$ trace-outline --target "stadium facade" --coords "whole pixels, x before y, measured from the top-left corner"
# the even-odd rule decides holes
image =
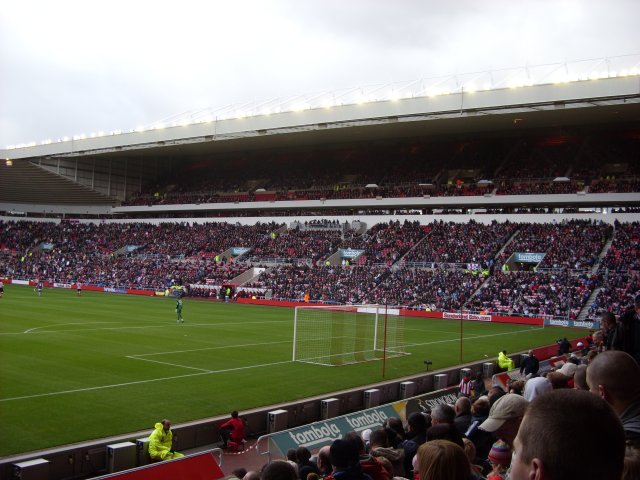
[[[0,151],[7,167],[0,168],[0,210],[7,212],[101,216],[150,216],[178,211],[203,211],[234,212],[240,207],[234,202],[218,202],[214,205],[122,206],[122,202],[137,194],[161,175],[194,159],[205,158],[228,158],[233,155],[323,148],[329,145],[353,148],[395,142],[436,139],[448,136],[463,137],[500,134],[510,136],[539,131],[554,133],[564,128],[582,128],[623,125],[637,130],[640,116],[640,76],[632,76],[471,92],[461,91],[447,94],[323,107],[234,118],[214,119],[208,118],[178,125],[103,135],[83,136],[11,148]],[[496,208],[526,204],[536,207],[541,205],[587,207],[638,204],[638,193],[590,194],[585,195],[549,196],[530,195],[525,198],[514,198],[510,195],[455,198],[377,198],[373,200],[255,201],[242,204],[242,209],[246,211],[303,209],[326,210],[362,206],[370,209],[433,208]],[[58,188],[52,190],[32,188],[35,178]],[[42,170],[54,174],[41,179]]]

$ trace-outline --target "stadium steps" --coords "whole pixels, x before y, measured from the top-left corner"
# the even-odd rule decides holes
[[[486,288],[490,284],[492,280],[492,276],[488,276],[482,283],[470,296],[465,302],[462,307],[462,309],[466,309],[471,301],[482,289]]]
[[[47,204],[82,205],[117,205],[118,201],[101,194],[91,189],[35,165],[27,161],[14,161],[12,166],[1,166],[0,171],[0,201],[46,205]]]
[[[590,296],[582,308],[577,317],[577,321],[582,321],[587,319],[590,307],[594,303],[597,296],[603,289],[603,287],[600,287],[593,290]]]
[[[598,258],[594,264],[591,269],[591,273],[594,274],[599,270],[601,262],[605,257],[609,250],[613,242],[615,237],[615,232],[612,237],[608,239],[598,257]]]
[[[494,256],[494,260],[499,259],[506,248],[516,237],[519,233],[519,230],[516,230],[512,235],[504,244],[498,251]]]
[[[405,263],[404,259],[412,252],[422,243],[426,241],[429,236],[431,235],[432,231],[431,231],[425,235],[417,242],[404,254],[392,265],[391,270],[394,271],[399,269],[403,267]]]
[[[252,267],[247,270],[239,275],[232,279],[230,283],[234,284],[238,286],[242,286],[255,280],[267,269],[264,268]]]

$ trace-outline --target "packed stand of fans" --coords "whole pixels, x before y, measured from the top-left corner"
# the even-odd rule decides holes
[[[262,273],[257,280],[247,285],[248,288],[263,288],[271,291],[271,299],[286,300],[320,302],[343,304],[348,303],[363,303],[366,294],[377,286],[389,273],[388,268],[355,266],[351,267],[335,266],[308,266],[281,266],[269,269]]]
[[[638,292],[638,223],[616,225],[616,238],[596,275],[587,268],[593,265],[610,233],[610,226],[585,221],[556,224],[515,224],[439,223],[422,225],[418,222],[393,222],[377,224],[360,236],[338,221],[299,224],[284,233],[282,225],[270,223],[247,226],[219,223],[202,224],[168,223],[157,225],[138,223],[106,223],[96,224],[37,222],[0,222],[0,276],[69,284],[75,282],[106,287],[162,289],[176,280],[191,285],[230,285],[238,275],[272,255],[283,257],[276,264],[292,264],[296,267],[267,270],[254,283],[255,291],[251,295],[264,296],[267,288],[275,298],[301,300],[308,294],[311,301],[391,303],[429,309],[460,309],[520,315],[538,315],[575,318],[596,288],[603,287],[591,308],[591,316],[616,307],[616,303]],[[537,272],[501,272],[500,262],[492,269],[491,258],[517,228],[517,235],[506,247],[503,262],[514,252],[547,252]],[[352,249],[355,257],[329,262],[325,259],[344,249]],[[433,261],[434,270],[417,271],[409,260]],[[232,246],[250,250],[247,254],[237,257],[221,254]],[[464,271],[450,272],[441,266],[454,259]],[[214,296],[206,287],[193,295]]]
[[[249,254],[248,261],[256,263],[270,259],[282,258],[294,261],[304,259],[314,263],[329,256],[336,251],[342,240],[341,233],[335,230],[310,230],[290,229],[279,234],[275,233],[258,240]]]
[[[466,305],[470,309],[484,312],[511,315],[555,317],[567,317],[575,319],[599,281],[598,277],[590,274],[572,275],[566,272],[554,273],[510,272],[496,272]]]
[[[412,222],[406,221],[401,224],[398,220],[376,224],[361,236],[355,236],[344,241],[341,247],[355,249],[364,250],[363,254],[357,259],[357,264],[383,264],[390,266],[398,260],[419,242],[429,230],[430,226],[423,226],[417,221]]]
[[[616,235],[606,255],[601,263],[599,272],[605,279],[603,287],[597,295],[595,300],[590,306],[588,314],[589,318],[597,318],[602,312],[606,311],[618,313],[625,307],[629,300],[640,293],[640,222],[622,224],[615,222]]]
[[[438,311],[459,311],[484,280],[484,276],[460,270],[430,270],[406,268],[401,268],[391,272],[382,285],[367,294],[365,303],[389,305],[402,305],[415,309]]]
[[[489,225],[473,222],[464,223],[444,222],[440,221],[430,225],[426,238],[417,245],[403,260],[410,264],[419,263],[440,265],[461,264],[465,267],[470,264],[490,266],[495,256],[499,250],[513,234],[518,226],[509,222],[501,223],[493,222]]]
[[[515,252],[545,253],[545,257],[537,268],[543,268],[557,270],[586,270],[594,265],[607,240],[612,234],[612,227],[608,224],[583,220],[573,220],[560,223],[528,224],[520,224],[517,234],[504,250],[501,257],[503,263]]]

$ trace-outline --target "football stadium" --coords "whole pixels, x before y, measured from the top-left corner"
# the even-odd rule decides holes
[[[458,76],[413,88],[406,84],[357,92],[193,113],[128,131],[113,131],[8,147],[0,152],[0,277],[2,284],[0,335],[0,478],[76,479],[111,474],[116,478],[219,478],[238,466],[254,470],[269,460],[285,459],[289,448],[318,452],[350,430],[370,433],[394,416],[407,424],[416,412],[428,413],[434,429],[443,406],[471,396],[474,407],[486,387],[493,396],[521,394],[532,353],[540,362],[540,378],[556,389],[579,384],[575,367],[608,350],[622,350],[637,358],[640,345],[615,340],[640,293],[640,79],[637,59],[626,69],[574,73],[569,65],[539,84],[505,71],[484,84],[483,78]],[[147,438],[163,417],[172,421],[173,450],[187,456],[157,464]],[[221,438],[221,425],[236,410],[244,422],[244,438]],[[467,373],[481,382],[465,392]],[[613,326],[605,321],[605,313],[613,314]]]

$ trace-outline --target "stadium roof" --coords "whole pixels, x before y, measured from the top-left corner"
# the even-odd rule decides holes
[[[0,159],[32,159],[42,157],[115,156],[134,155],[138,158],[165,156],[212,154],[231,151],[350,142],[365,142],[389,138],[393,139],[476,132],[499,132],[570,125],[603,124],[637,121],[640,117],[640,76],[636,71],[624,76],[582,79],[577,81],[531,85],[515,82],[493,89],[476,91],[467,83],[454,91],[447,88],[438,90],[426,89],[421,96],[407,98],[354,101],[330,107],[302,104],[297,110],[274,112],[255,112],[250,116],[197,118],[194,123],[183,121],[175,126],[154,125],[129,132],[113,132],[106,135],[96,134],[14,147],[0,151]]]

